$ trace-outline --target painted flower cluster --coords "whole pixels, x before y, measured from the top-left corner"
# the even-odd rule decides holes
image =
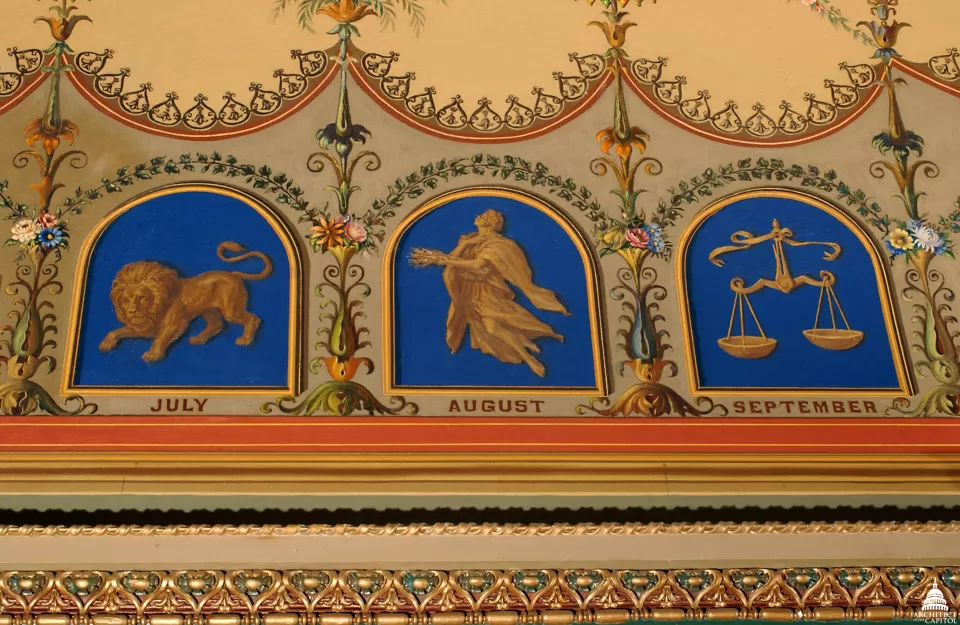
[[[23,250],[34,250],[51,251],[69,248],[69,236],[66,222],[61,222],[57,216],[49,213],[43,213],[35,218],[24,218],[15,222],[10,231],[10,236],[5,245],[10,246],[18,246]]]
[[[596,231],[601,256],[630,249],[639,250],[646,250],[655,255],[662,256],[666,253],[668,246],[663,230],[657,223],[647,223],[644,217],[640,215],[623,222],[612,220]]]
[[[352,246],[364,251],[377,248],[376,236],[365,220],[349,216],[339,215],[331,218],[320,217],[315,225],[310,228],[309,241],[314,250],[324,252],[333,247],[343,247]]]
[[[898,226],[890,232],[885,241],[886,246],[892,258],[903,256],[907,257],[923,252],[931,253],[935,255],[946,255],[954,259],[953,243],[949,240],[949,232],[938,225],[929,223],[922,219],[904,222],[898,221]]]
[[[823,13],[824,9],[824,5],[822,4],[820,0],[801,0],[801,3],[806,6],[808,6],[820,13]]]

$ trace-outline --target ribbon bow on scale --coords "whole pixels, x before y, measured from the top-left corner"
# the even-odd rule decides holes
[[[747,296],[767,288],[776,289],[786,294],[803,285],[818,286],[821,290],[813,329],[802,331],[805,337],[820,348],[831,350],[844,350],[853,348],[862,341],[864,333],[851,329],[833,288],[837,280],[834,274],[825,270],[821,271],[819,280],[807,275],[793,276],[790,272],[783,246],[799,247],[815,245],[828,247],[823,257],[826,261],[834,261],[842,251],[840,245],[830,242],[806,242],[793,239],[794,233],[790,228],[781,227],[779,221],[774,219],[772,231],[760,237],[746,231],[735,232],[731,237],[732,245],[716,248],[709,254],[709,259],[713,264],[723,267],[724,261],[718,258],[724,254],[748,249],[768,241],[773,241],[775,265],[775,275],[773,279],[761,278],[748,287],[740,276],[732,279],[730,285],[735,297],[727,336],[718,340],[719,346],[730,355],[738,358],[755,359],[767,357],[776,348],[777,340],[766,336]],[[761,336],[746,336],[744,317],[744,302],[750,311]],[[822,329],[818,327],[824,295],[826,295],[832,323],[832,329]],[[733,336],[733,326],[739,310],[740,336]],[[845,330],[837,328],[835,307],[845,326]]]

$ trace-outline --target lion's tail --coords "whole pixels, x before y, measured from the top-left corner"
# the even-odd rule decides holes
[[[232,272],[245,280],[261,280],[266,278],[271,275],[273,269],[273,265],[269,257],[260,252],[254,251],[247,251],[247,248],[235,242],[225,241],[218,246],[217,253],[219,259],[227,263],[235,263],[250,258],[258,258],[265,264],[264,268],[260,273],[256,274],[240,272]],[[226,251],[238,254],[237,256],[229,257],[225,256]]]

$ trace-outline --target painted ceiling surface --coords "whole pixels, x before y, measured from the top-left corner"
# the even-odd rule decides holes
[[[0,198],[10,229],[2,260],[6,380],[0,391],[2,445],[133,450],[213,446],[274,451],[504,450],[507,439],[543,451],[800,451],[827,441],[834,452],[890,447],[922,453],[951,451],[960,441],[950,421],[904,431],[909,418],[960,416],[960,359],[955,343],[955,238],[960,230],[956,112],[960,83],[956,3],[930,0],[527,0],[224,0],[145,2],[15,0],[4,4],[0,35],[9,54],[0,61],[0,145],[7,146]],[[214,418],[241,418],[244,426],[224,435]],[[128,429],[101,427],[108,416],[126,416]],[[699,417],[662,425],[651,417]],[[795,429],[757,428],[755,418]]]

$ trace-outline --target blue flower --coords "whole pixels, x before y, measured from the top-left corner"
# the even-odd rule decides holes
[[[38,242],[43,248],[50,249],[58,247],[62,244],[66,235],[62,228],[56,225],[55,227],[42,229],[38,235]]]
[[[904,254],[905,252],[904,250],[897,248],[893,246],[890,240],[886,240],[885,245],[888,251],[892,256],[896,257]]]
[[[656,239],[650,238],[648,245],[648,249],[655,254],[660,254],[664,252],[665,248],[665,244],[662,239]]]
[[[651,241],[663,242],[663,235],[662,230],[659,225],[653,224],[648,224],[643,227],[649,237]]]

